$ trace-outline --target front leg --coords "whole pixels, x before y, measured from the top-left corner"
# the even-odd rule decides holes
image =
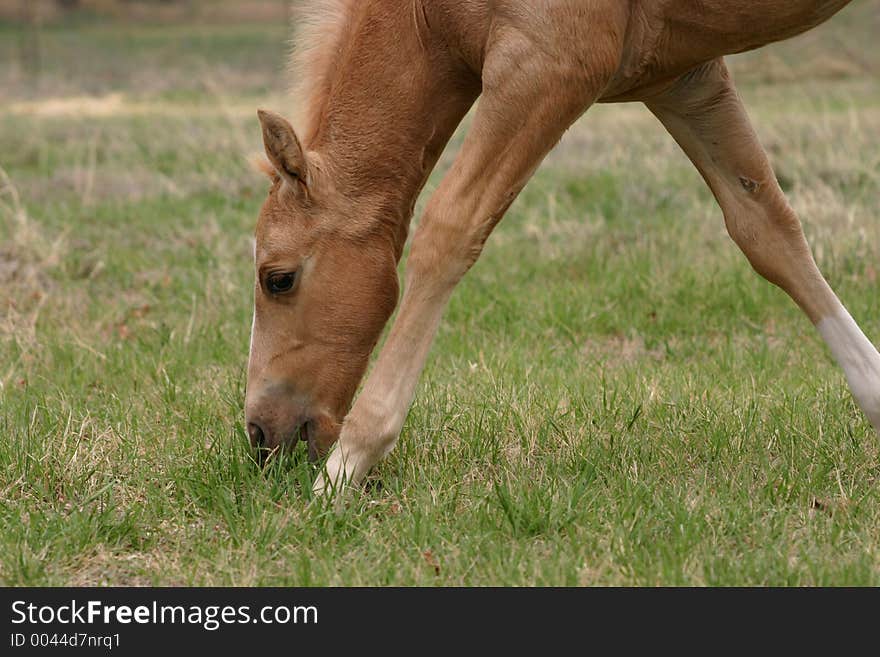
[[[323,472],[316,481],[314,488],[316,494],[334,493],[345,484],[359,483],[374,464],[394,448],[412,401],[417,383],[442,315],[452,291],[452,285],[444,295],[428,299],[418,293],[424,279],[409,274],[415,270],[412,254],[408,264],[407,284],[399,313],[373,370],[365,383],[363,390],[345,419],[339,439],[329,453]]]
[[[488,236],[545,155],[574,120],[595,100],[617,67],[616,56],[596,57],[595,68],[586,71],[580,59],[568,65],[523,45],[523,40],[511,40],[498,43],[488,56],[483,69],[484,90],[470,130],[452,168],[430,200],[416,232],[407,265],[404,296],[395,323],[362,392],[344,422],[340,437],[328,456],[325,469],[314,485],[315,494],[335,492],[346,484],[359,483],[373,465],[393,449],[413,399],[417,383],[442,316],[455,285],[477,259]]]

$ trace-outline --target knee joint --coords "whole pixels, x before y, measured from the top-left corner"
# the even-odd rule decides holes
[[[454,286],[465,274],[479,257],[488,232],[469,230],[465,227],[453,228],[452,224],[433,224],[422,227],[415,236],[407,265],[407,280],[419,279],[424,280],[433,280]]]

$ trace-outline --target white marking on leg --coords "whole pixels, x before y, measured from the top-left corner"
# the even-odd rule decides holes
[[[313,484],[313,492],[316,497],[331,496],[337,496],[341,501],[343,488],[352,482],[355,468],[355,459],[344,453],[344,447],[337,442],[331,449],[322,471]]]
[[[844,371],[853,395],[875,428],[880,434],[880,354],[858,326],[846,309],[841,306],[837,314],[823,318],[816,326],[830,349],[835,359]]]
[[[400,401],[392,408],[370,402],[370,398],[362,395],[356,402],[351,412],[347,417],[343,425],[339,440],[331,449],[322,472],[313,486],[313,492],[319,496],[341,493],[348,486],[359,483],[371,468],[392,450],[396,442],[406,416],[407,408],[403,408]]]

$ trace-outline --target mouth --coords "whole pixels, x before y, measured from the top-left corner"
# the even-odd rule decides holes
[[[307,444],[309,461],[313,462],[317,460],[319,453],[315,437],[316,433],[313,421],[306,419],[292,429],[287,438],[270,445],[262,444],[257,447],[257,452],[258,462],[262,468],[270,459],[279,453],[292,451],[301,441]]]
[[[329,417],[319,415],[305,420],[301,420],[278,439],[277,433],[275,439],[261,443],[256,447],[258,464],[263,467],[275,456],[281,453],[290,453],[302,442],[306,443],[307,459],[312,463],[318,462],[326,453],[338,435],[341,427],[339,423]]]

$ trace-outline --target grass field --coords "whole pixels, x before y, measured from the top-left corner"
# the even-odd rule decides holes
[[[261,147],[255,107],[286,108],[281,72],[286,32],[278,25],[135,26],[87,21],[44,28],[41,77],[25,76],[16,63],[19,27],[0,24],[0,530],[0,583],[8,585],[880,585],[880,441],[854,405],[842,376],[807,321],[783,293],[757,278],[726,234],[719,211],[695,171],[652,117],[639,105],[595,107],[569,132],[490,239],[484,255],[454,295],[397,450],[373,471],[363,491],[338,512],[308,501],[312,470],[301,451],[261,473],[251,460],[242,429],[245,366],[252,306],[251,233],[267,183],[248,169],[243,156]],[[880,2],[859,0],[832,22],[796,40],[732,60],[744,96],[827,277],[875,344],[880,340],[880,47]],[[428,187],[435,186],[461,138],[457,136]]]

